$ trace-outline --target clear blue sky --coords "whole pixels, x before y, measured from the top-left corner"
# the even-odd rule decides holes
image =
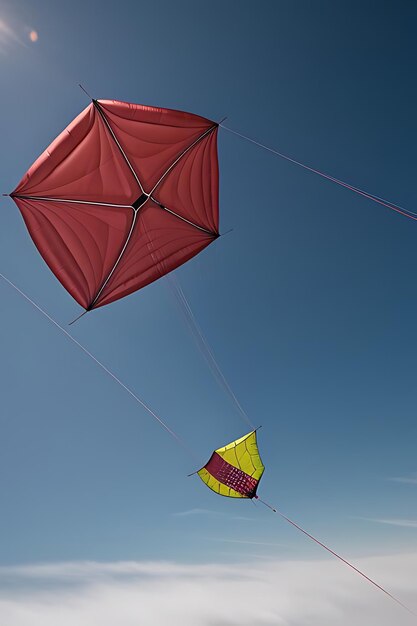
[[[416,546],[416,528],[403,524],[417,519],[416,453],[417,223],[343,190],[226,133],[219,132],[221,230],[235,229],[175,272],[229,382],[254,423],[263,425],[259,440],[266,469],[259,493],[319,536],[349,555],[409,551]],[[77,84],[81,81],[94,96],[189,110],[216,120],[228,115],[228,125],[346,181],[416,210],[416,6],[408,2],[228,2],[28,1],[3,2],[0,14],[1,148],[1,192],[11,192],[27,168],[56,135],[89,103]],[[266,555],[294,558],[316,555],[316,548],[261,507],[217,497],[195,478],[185,477],[196,467],[149,415],[7,285],[0,281],[0,432],[0,560],[2,564],[71,560],[167,559],[198,562],[244,560]],[[231,402],[212,378],[164,279],[135,294],[84,317],[70,331],[141,396],[189,443],[204,464],[214,448],[242,435],[247,430]],[[0,270],[65,326],[80,309],[55,279],[34,248],[13,201],[2,198],[0,216]],[[27,33],[36,29],[39,39],[32,44]]]

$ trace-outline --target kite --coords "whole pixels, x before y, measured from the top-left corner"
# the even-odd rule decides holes
[[[212,490],[220,495],[235,498],[257,498],[256,492],[265,468],[261,460],[257,444],[256,429],[241,438],[229,444],[214,451],[207,464],[196,472],[204,483]]]
[[[194,114],[112,100],[93,100],[91,104],[60,134],[34,163],[11,194],[22,215],[31,237],[44,260],[61,283],[86,312],[115,301],[153,282],[192,258],[219,237],[217,132],[219,124]]]

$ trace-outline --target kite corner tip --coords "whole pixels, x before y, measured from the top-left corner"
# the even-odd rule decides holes
[[[91,99],[93,103],[97,101],[87,92],[87,91],[80,82],[78,85],[83,92]]]
[[[88,308],[87,308],[78,316],[70,322],[69,321],[68,326],[70,326],[76,322],[87,313],[92,309]]]

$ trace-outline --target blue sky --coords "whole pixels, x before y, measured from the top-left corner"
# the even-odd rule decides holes
[[[417,516],[416,410],[417,298],[415,279],[417,224],[281,160],[223,131],[219,135],[221,231],[233,230],[175,273],[231,386],[254,423],[263,425],[259,438],[266,470],[259,493],[343,553],[364,556],[412,552],[416,548]],[[81,81],[93,96],[188,110],[216,120],[228,115],[227,125],[300,160],[409,208],[416,209],[415,32],[417,9],[409,2],[259,2],[184,2],[34,2],[17,0],[3,3],[0,12],[0,77],[2,88],[1,192],[10,192],[39,153],[89,102],[77,85]],[[260,506],[217,498],[195,478],[186,478],[196,465],[138,405],[4,282],[0,284],[1,401],[0,474],[0,563],[5,566],[39,562],[157,560],[192,563],[255,561],[268,557],[298,560],[317,556],[316,548]],[[133,295],[88,315],[70,329],[74,336],[117,374],[182,436],[204,464],[214,448],[244,434],[247,429],[229,398],[214,380],[164,279]],[[34,248],[13,201],[2,198],[0,216],[0,270],[65,326],[80,309],[57,282]],[[39,33],[36,43],[29,40],[31,29]]]

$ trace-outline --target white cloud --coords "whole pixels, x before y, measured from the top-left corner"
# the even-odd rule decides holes
[[[395,526],[413,528],[417,528],[417,520],[415,519],[388,518],[367,518],[361,517],[355,519],[361,519],[367,521],[383,524]]]
[[[173,514],[174,516],[179,517],[185,517],[199,515],[201,515],[222,516],[222,514],[218,512],[212,510],[201,508],[194,508],[187,510],[174,513]]]
[[[416,474],[408,477],[393,477],[388,480],[390,480],[394,482],[397,482],[407,484],[416,484],[417,486],[417,478]]]
[[[284,544],[280,543],[272,542],[264,542],[248,540],[238,540],[232,539],[222,538],[220,539],[212,539],[215,541],[226,543],[242,544],[247,545],[267,546],[284,547]]]
[[[123,562],[113,563],[82,562],[0,567],[0,623],[9,626],[166,626],[174,625],[189,626],[349,626],[356,623],[371,626],[411,626],[415,620],[378,590],[339,563],[329,561],[278,561],[243,565],[193,565],[169,563]],[[412,608],[417,608],[417,554],[367,558],[354,563]]]
[[[238,516],[225,513],[208,509],[200,508],[194,508],[187,510],[174,513],[173,512],[173,516],[178,517],[185,517],[196,516],[200,515],[205,516],[228,518],[232,520],[250,521],[254,521],[254,518],[246,516]]]

